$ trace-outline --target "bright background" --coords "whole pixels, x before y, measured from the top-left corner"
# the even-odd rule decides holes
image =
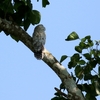
[[[53,97],[55,92],[54,87],[58,87],[61,82],[57,75],[42,61],[35,59],[33,54],[23,43],[14,41],[10,36],[6,36],[3,32],[0,35],[0,100],[49,100]],[[46,33],[47,37],[46,44],[46,48],[60,61],[60,57],[64,54],[71,56],[75,53],[74,46],[79,42],[78,40],[70,42],[66,42],[65,39],[69,34],[73,31],[77,32],[80,37],[81,38],[87,35],[91,35],[92,39],[95,40],[100,40],[100,0],[94,0],[96,1],[90,0],[74,0],[76,1],[70,0],[57,0],[59,1],[54,0],[50,0],[50,5],[45,8],[42,8],[41,2],[35,2],[38,0],[34,0],[33,2],[32,0],[33,5],[33,9],[39,10],[41,12],[41,16],[42,16],[41,22],[46,28]],[[32,36],[34,26],[31,26],[28,30],[27,32]],[[68,61],[67,60],[62,63],[67,69],[67,65]],[[68,69],[69,73],[73,71]],[[98,96],[98,100],[100,99]]]

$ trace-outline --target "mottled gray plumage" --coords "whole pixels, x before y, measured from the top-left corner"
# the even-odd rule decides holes
[[[43,53],[44,47],[46,40],[45,27],[41,24],[39,25],[37,25],[34,29],[33,36],[32,34],[33,40],[34,52],[34,56],[38,59],[42,59],[43,57]]]

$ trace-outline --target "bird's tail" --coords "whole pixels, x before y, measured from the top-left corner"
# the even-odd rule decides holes
[[[43,54],[44,47],[42,47],[42,49],[38,51],[35,52],[34,50],[34,56],[39,60],[43,59],[44,55]]]
[[[34,56],[39,60],[41,60],[43,58],[42,55],[42,51],[37,51],[39,52],[34,52]]]

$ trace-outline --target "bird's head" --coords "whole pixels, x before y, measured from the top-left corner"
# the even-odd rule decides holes
[[[35,32],[35,30],[38,31],[45,31],[46,30],[44,26],[41,24],[40,24],[36,26],[34,30]]]

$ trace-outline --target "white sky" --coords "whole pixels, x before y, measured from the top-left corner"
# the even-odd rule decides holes
[[[17,43],[17,42],[13,40],[10,36],[6,36],[3,32],[0,35],[0,100],[49,100],[53,97],[55,92],[54,87],[58,87],[61,82],[57,75],[42,61],[36,60],[34,57],[32,52],[24,45],[20,42]],[[87,35],[91,35],[92,39],[95,40],[100,40],[100,1],[98,0],[95,1],[91,0],[74,0],[76,1],[70,0],[58,0],[60,1],[52,0],[50,1],[50,5],[45,8],[41,8],[41,2],[35,2],[38,0],[34,0],[33,9],[39,10],[41,14],[42,17],[41,22],[46,28],[46,33],[47,37],[46,44],[46,48],[60,61],[60,57],[64,54],[71,56],[75,53],[74,48],[74,46],[80,41],[66,42],[65,39],[69,33],[70,34],[73,31],[77,32],[80,37],[81,38]],[[27,32],[31,35],[32,35],[34,27],[35,26],[31,26],[28,30]],[[63,62],[63,66],[67,67],[67,60]],[[72,70],[68,70],[70,74]],[[98,100],[100,99],[98,96]]]

